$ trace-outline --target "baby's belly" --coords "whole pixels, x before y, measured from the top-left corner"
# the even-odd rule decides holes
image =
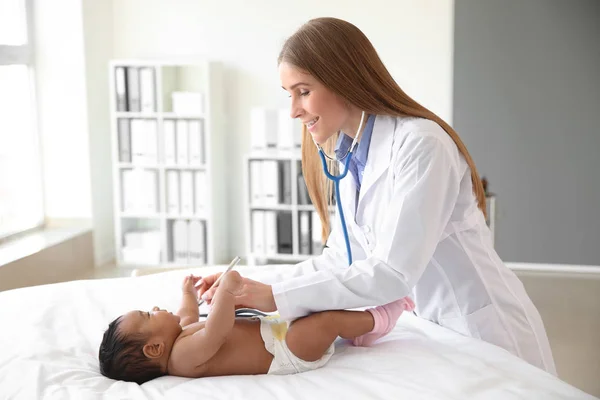
[[[214,357],[209,362],[202,376],[238,375],[257,374],[266,374],[271,364],[273,357],[265,348],[260,332],[260,320],[252,318],[237,318],[233,328],[226,341]]]

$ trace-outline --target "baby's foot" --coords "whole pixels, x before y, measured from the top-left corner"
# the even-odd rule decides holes
[[[403,311],[412,311],[415,306],[413,301],[408,297],[406,297],[390,303],[365,310],[372,314],[374,319],[374,327],[372,331],[356,338],[351,343],[356,346],[369,346],[378,339],[386,335],[392,330]]]

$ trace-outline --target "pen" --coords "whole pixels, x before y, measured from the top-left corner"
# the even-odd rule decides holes
[[[231,270],[240,262],[241,258],[237,255],[231,262],[227,268],[219,277],[211,287],[217,287],[221,279],[225,274]],[[201,306],[205,301],[204,299],[200,299],[197,306]]]

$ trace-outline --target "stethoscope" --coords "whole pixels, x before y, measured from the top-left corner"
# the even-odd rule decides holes
[[[339,183],[348,174],[349,164],[356,146],[357,146],[364,120],[365,112],[362,111],[360,123],[356,134],[352,143],[343,157],[337,160],[325,154],[324,150],[322,148],[313,137],[313,141],[317,147],[322,162],[323,170],[327,178],[334,182],[335,196],[343,232],[348,258],[348,265],[352,265],[352,255],[349,237],[347,229],[344,215],[340,197]],[[339,175],[334,175],[329,172],[326,161],[327,158],[333,161],[340,161],[345,159],[343,172]]]

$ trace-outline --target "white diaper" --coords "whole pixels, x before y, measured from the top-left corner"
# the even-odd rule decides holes
[[[282,375],[299,373],[317,369],[325,365],[334,353],[334,344],[331,345],[321,359],[311,362],[302,360],[293,354],[289,349],[286,343],[285,339],[289,324],[285,321],[279,319],[270,315],[269,317],[260,317],[261,323],[260,329],[262,338],[265,344],[265,348],[274,356],[272,363],[267,374],[273,374]]]

